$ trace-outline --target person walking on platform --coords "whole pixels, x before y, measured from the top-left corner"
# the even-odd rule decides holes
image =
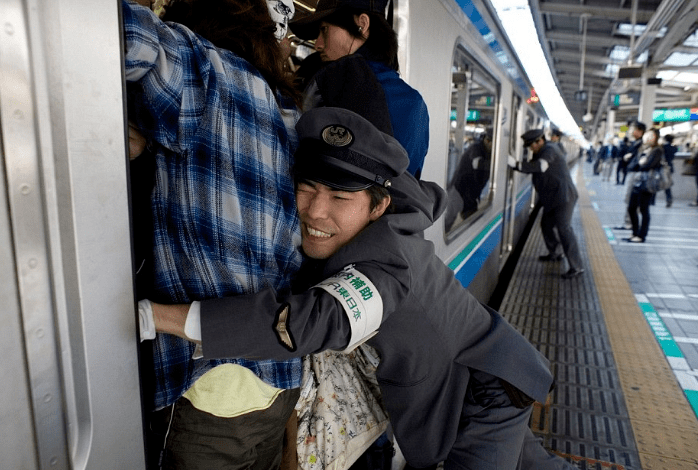
[[[446,470],[573,469],[572,465],[544,450],[528,426],[533,400],[544,402],[554,382],[547,359],[495,311],[478,302],[434,253],[433,245],[420,234],[446,210],[446,194],[436,183],[419,181],[406,172],[409,157],[398,142],[352,111],[327,107],[310,110],[302,116],[297,127],[301,142],[296,158],[297,203],[303,227],[302,249],[312,261],[293,294],[268,288],[257,294],[199,302],[192,305],[151,305],[156,328],[201,343],[205,358],[236,356],[288,358],[329,349],[348,352],[364,343],[377,349],[380,359],[376,374],[396,439],[409,465],[419,468],[434,468],[442,461]]]
[[[555,145],[546,142],[543,129],[531,129],[521,136],[525,146],[531,150],[532,154],[530,161],[517,162],[513,157],[509,157],[509,164],[518,171],[532,174],[532,181],[538,195],[538,201],[543,208],[543,214],[541,220],[541,227],[543,238],[549,253],[538,258],[542,261],[557,261],[562,259],[562,254],[558,253],[558,246],[561,245],[568,262],[569,268],[562,276],[565,280],[576,277],[583,273],[582,261],[577,240],[571,225],[571,221],[578,194],[569,172],[566,161]]]
[[[636,172],[636,176],[633,178],[634,184],[629,199],[627,211],[631,221],[632,227],[632,236],[623,240],[633,243],[643,243],[648,233],[650,218],[650,211],[649,207],[654,193],[648,191],[646,186],[647,178],[649,171],[661,166],[663,157],[663,149],[659,142],[659,131],[655,127],[645,132],[643,139],[645,143],[642,153],[628,164],[628,172]],[[639,222],[638,214],[638,210],[642,217],[641,225]]]

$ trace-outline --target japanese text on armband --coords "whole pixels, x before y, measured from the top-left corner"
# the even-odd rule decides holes
[[[381,324],[383,313],[383,302],[378,291],[369,279],[355,268],[354,265],[348,265],[341,271],[315,286],[324,290],[340,301],[344,310],[350,321],[352,333],[348,348],[343,352],[349,352],[374,335]]]

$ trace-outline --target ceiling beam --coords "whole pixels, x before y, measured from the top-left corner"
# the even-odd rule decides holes
[[[599,18],[618,21],[628,20],[629,22],[631,18],[631,8],[621,8],[592,6],[580,4],[565,4],[552,2],[539,3],[539,9],[541,13],[568,16],[580,16],[583,14],[589,14],[593,18]],[[652,10],[637,10],[637,23],[645,23],[649,21],[655,11]]]
[[[692,30],[691,27],[698,19],[698,0],[690,0],[683,8],[677,19],[670,27],[664,37],[660,40],[652,57],[652,61],[657,64],[662,64],[673,51],[675,46],[683,42]]]
[[[597,34],[587,34],[587,46],[597,46],[601,47],[605,46],[610,48],[615,45],[619,45],[629,47],[630,43],[629,39],[614,37],[609,37],[609,35]],[[579,44],[581,41],[581,35],[577,32],[571,32],[552,30],[546,32],[547,41],[557,41],[567,43],[572,43]]]
[[[580,64],[581,60],[581,53],[570,49],[563,51],[557,48],[554,55],[556,63],[563,62],[572,62]],[[595,54],[591,54],[587,51],[585,58],[585,64],[587,65],[591,64],[604,65],[623,65],[625,61],[614,61],[605,55]]]

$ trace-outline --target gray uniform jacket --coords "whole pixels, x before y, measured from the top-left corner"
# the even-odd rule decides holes
[[[381,355],[376,374],[397,441],[410,465],[425,466],[444,460],[456,440],[460,415],[472,367],[505,380],[539,402],[545,402],[553,380],[547,359],[496,312],[481,305],[458,281],[451,270],[435,255],[433,244],[423,238],[422,233],[444,210],[447,201],[444,191],[434,183],[418,182],[409,174],[393,181],[391,191],[397,212],[384,215],[365,229],[351,242],[326,261],[317,273],[319,281],[352,265],[373,283],[383,301],[382,319],[377,334],[366,341]],[[295,295],[284,295],[267,288],[257,294],[206,301],[201,306],[203,356],[209,358],[238,357],[283,359],[329,349],[343,350],[350,341],[352,317],[337,299],[322,288],[312,288]],[[292,341],[292,347],[285,346],[276,327],[280,317],[286,319],[285,328]]]
[[[539,200],[545,212],[578,200],[578,193],[570,175],[566,160],[556,144],[547,142],[538,153],[534,155],[531,161],[521,163],[520,172],[532,173],[532,182],[539,196]],[[541,166],[542,161],[547,161],[548,167],[544,172]]]

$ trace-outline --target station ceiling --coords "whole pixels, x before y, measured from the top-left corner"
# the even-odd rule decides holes
[[[638,119],[638,97],[644,83],[662,81],[657,87],[655,108],[690,108],[698,106],[698,0],[528,0],[545,54],[564,100],[576,122],[585,128],[585,134],[604,119],[611,103],[617,106],[615,123]],[[645,73],[639,78],[621,78],[641,71]],[[587,97],[580,96],[579,90],[585,90]],[[630,35],[634,23],[635,35]]]
[[[648,82],[655,84],[657,90],[655,108],[694,108],[698,106],[698,0],[528,0],[543,50],[559,90],[572,116],[588,138],[593,136],[604,122],[611,107],[615,110],[615,123],[624,123],[639,118],[639,96]],[[297,18],[315,7],[317,0],[296,0]],[[623,78],[640,73],[640,77]]]

